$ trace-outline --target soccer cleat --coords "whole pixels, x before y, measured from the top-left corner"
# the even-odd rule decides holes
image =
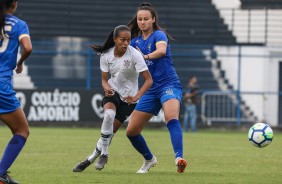
[[[0,184],[19,184],[19,182],[18,182],[13,179],[6,173],[2,176],[0,176]]]
[[[95,165],[95,168],[98,170],[102,170],[107,162],[108,160],[108,156],[106,155],[101,155],[99,159]]]
[[[178,158],[176,164],[177,168],[177,172],[179,173],[183,173],[184,172],[187,165],[186,159],[185,161],[183,158]]]
[[[154,157],[150,160],[144,160],[144,162],[142,166],[137,172],[138,173],[143,173],[141,174],[145,173],[148,173],[149,170],[157,164],[157,160],[155,156],[152,156]]]
[[[80,162],[73,168],[73,172],[81,172],[85,170],[88,166],[94,162],[90,163],[92,162],[88,161],[88,159],[83,160],[85,161]]]

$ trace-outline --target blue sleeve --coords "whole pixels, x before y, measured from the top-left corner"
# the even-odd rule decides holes
[[[157,43],[163,41],[167,43],[168,43],[168,38],[166,34],[162,31],[158,31],[155,38],[155,42]]]
[[[131,46],[135,48],[136,48],[136,43],[135,45],[136,40],[137,39],[133,38],[130,43]]]
[[[29,35],[30,34],[28,26],[26,23],[27,22],[22,21],[19,25],[19,36],[24,34],[28,34]]]

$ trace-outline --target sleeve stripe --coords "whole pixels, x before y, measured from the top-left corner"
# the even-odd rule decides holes
[[[156,42],[156,46],[158,44],[163,43],[167,44],[167,42],[165,41],[160,41]]]
[[[20,40],[24,37],[31,37],[27,34],[23,34],[19,36],[19,40]]]

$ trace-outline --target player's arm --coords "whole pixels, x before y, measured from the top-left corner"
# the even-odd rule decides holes
[[[133,102],[137,102],[152,85],[153,83],[152,77],[151,76],[149,70],[146,70],[141,72],[140,71],[140,75],[144,78],[144,82],[137,94],[133,97],[129,97],[125,100],[130,104]]]
[[[140,75],[144,78],[144,82],[142,86],[137,94],[138,98],[140,98],[153,84],[153,80],[150,74],[149,70],[146,70],[140,73]]]
[[[29,57],[32,51],[32,46],[31,41],[29,35],[26,35],[21,38],[20,39],[20,43],[22,47],[22,50],[20,59],[19,59],[17,64],[16,73],[21,73],[23,69],[23,65],[22,65],[25,60]]]
[[[153,52],[149,54],[145,55],[144,54],[144,59],[146,60],[153,59],[157,59],[165,56],[166,55],[167,47],[167,43],[164,41],[160,41],[156,43],[156,50]]]
[[[112,90],[110,85],[108,83],[108,72],[101,72],[102,84],[103,90],[104,88],[105,96],[112,96],[114,95],[114,91]]]

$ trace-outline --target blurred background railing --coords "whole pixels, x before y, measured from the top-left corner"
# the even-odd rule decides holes
[[[258,44],[282,44],[282,14],[281,10],[265,9],[219,9],[220,15],[224,18],[224,22],[228,25],[228,29],[232,32],[235,37],[237,42],[247,44],[251,43]]]

